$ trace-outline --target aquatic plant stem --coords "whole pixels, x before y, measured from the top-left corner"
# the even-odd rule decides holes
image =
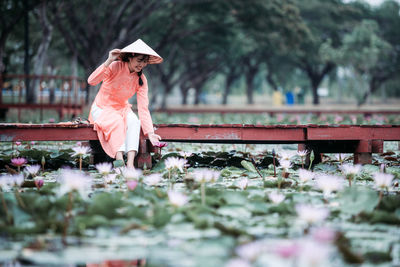
[[[26,206],[23,201],[19,193],[18,188],[15,190],[15,196],[20,206],[24,209],[26,209]]]
[[[70,216],[72,208],[72,198],[73,200],[72,192],[69,192],[68,195],[68,201],[66,213],[64,224],[63,234],[62,239],[63,244],[66,245],[67,245],[66,236],[67,238],[67,233],[69,225]]]
[[[202,205],[205,205],[205,200],[206,196],[205,191],[205,184],[203,181],[201,184],[201,201]]]
[[[0,187],[0,194],[3,208],[5,212],[8,222],[11,223],[11,219],[10,214],[7,207],[3,193],[3,191]]]
[[[79,159],[79,170],[82,171],[82,156],[80,156]]]

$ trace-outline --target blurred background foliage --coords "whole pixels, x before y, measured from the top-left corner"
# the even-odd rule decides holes
[[[219,93],[223,104],[229,103],[229,96],[239,92],[247,97],[245,103],[254,104],[254,94],[263,90],[287,92],[297,87],[311,96],[313,105],[321,103],[318,90],[325,81],[331,91],[336,89],[339,100],[352,96],[359,105],[364,104],[370,96],[384,89],[386,97],[400,97],[400,6],[397,1],[387,0],[378,6],[371,6],[362,1],[320,0],[151,0],[142,1],[122,0],[116,1],[64,0],[4,0],[1,1],[0,72],[5,73],[19,73],[73,75],[86,79],[91,72],[106,59],[109,50],[124,47],[140,37],[164,58],[164,64],[147,67],[146,72],[150,78],[152,103],[159,103],[163,108],[167,105],[166,96],[176,89],[181,96],[182,104],[188,104],[188,91],[194,90],[194,104],[200,103],[202,94],[212,90]],[[95,94],[94,90],[87,99],[88,103]]]

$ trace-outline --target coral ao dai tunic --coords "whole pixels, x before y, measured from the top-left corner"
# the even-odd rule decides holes
[[[130,73],[127,62],[115,61],[107,67],[102,63],[89,77],[87,82],[91,85],[96,85],[101,82],[103,82],[94,102],[96,106],[103,110],[100,116],[94,121],[91,115],[89,115],[89,121],[94,124],[94,130],[96,130],[101,144],[105,152],[111,157],[115,158],[116,153],[123,143],[124,143],[127,129],[127,113],[131,110],[131,106],[128,101],[136,92],[137,96],[137,102],[139,119],[144,135],[153,132],[153,125],[148,106],[148,85],[146,77],[142,74],[143,85],[139,86],[139,78],[136,72]]]

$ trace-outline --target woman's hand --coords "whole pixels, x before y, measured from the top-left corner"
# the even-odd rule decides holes
[[[106,66],[109,66],[113,61],[117,60],[121,53],[120,51],[122,50],[118,49],[114,49],[109,52],[108,58],[105,63]]]
[[[160,141],[161,139],[162,138],[158,135],[154,133],[149,133],[148,135],[149,139],[152,144],[153,145],[154,145]]]

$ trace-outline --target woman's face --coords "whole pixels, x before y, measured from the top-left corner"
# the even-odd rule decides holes
[[[140,72],[143,68],[147,66],[148,62],[148,56],[144,55],[140,55],[129,59],[130,60],[129,63],[130,66],[132,71],[136,72]]]

